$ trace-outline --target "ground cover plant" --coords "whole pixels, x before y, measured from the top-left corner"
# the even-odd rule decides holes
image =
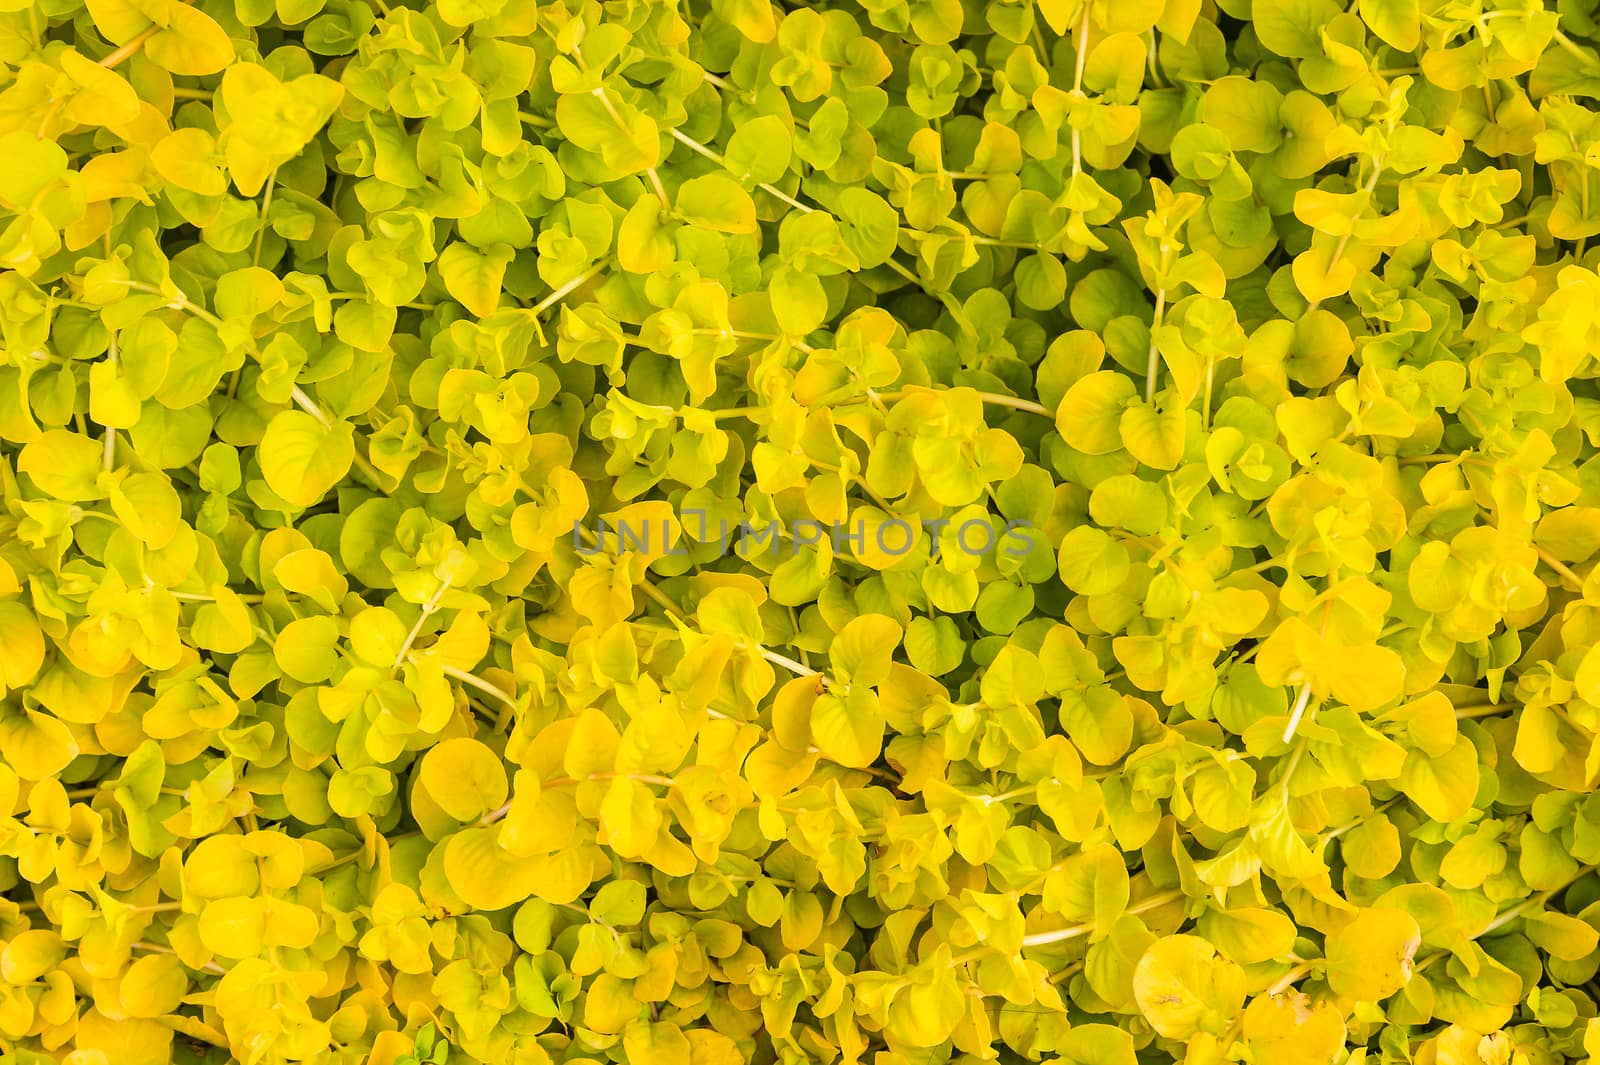
[[[1600,26],[1583,0],[870,0],[782,6],[762,0],[0,0],[0,1063],[310,1062],[681,1065],[1155,1065],[1558,1065],[1600,1054],[1600,573],[1600,249]]]

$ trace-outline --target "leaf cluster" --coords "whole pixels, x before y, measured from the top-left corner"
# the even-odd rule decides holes
[[[1190,1065],[1556,1065],[1600,1056],[1600,247],[1600,22],[1577,0],[872,0],[785,6],[766,0],[0,0],[0,1063],[495,1065],[1124,1065],[1182,1059]],[[847,536],[731,546],[722,530],[808,524]]]

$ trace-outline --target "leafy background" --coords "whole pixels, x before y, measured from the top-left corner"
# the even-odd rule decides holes
[[[869,0],[783,8],[765,1],[0,0],[0,1062],[141,1065],[174,1061],[693,1065],[937,1065],[964,1062],[1550,1065],[1599,1053],[1600,781],[1600,442],[1597,110],[1600,30],[1583,0],[1490,6],[1471,0]],[[723,548],[716,524],[793,527],[804,518],[866,537]],[[961,525],[1031,526],[1027,551],[959,549]],[[670,546],[601,542],[604,521],[671,527]],[[884,551],[876,533],[897,518],[923,529],[909,553]]]

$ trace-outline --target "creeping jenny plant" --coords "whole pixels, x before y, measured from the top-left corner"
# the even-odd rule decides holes
[[[1580,0],[827,0],[0,0],[0,1063],[836,1065],[1157,1065],[1554,1065],[1600,1053],[1600,362],[1600,23]]]

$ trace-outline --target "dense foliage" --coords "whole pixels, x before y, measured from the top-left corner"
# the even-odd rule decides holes
[[[838,0],[816,7],[743,0],[0,0],[0,1063],[94,1065],[482,1062],[491,1065],[940,1065],[945,1062],[1555,1065],[1600,1051],[1600,569],[1600,247],[1600,29],[1584,1],[1354,0]]]

